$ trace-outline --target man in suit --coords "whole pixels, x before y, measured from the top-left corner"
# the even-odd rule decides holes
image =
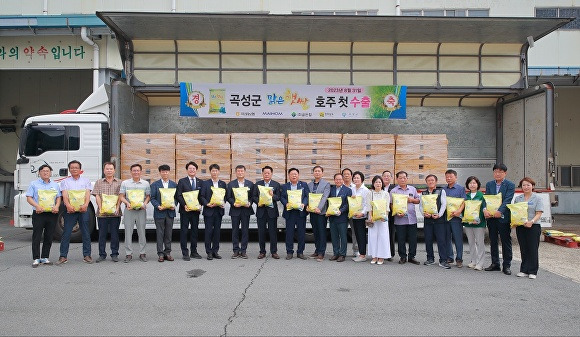
[[[263,259],[266,255],[265,239],[266,235],[266,227],[268,231],[270,240],[270,251],[272,258],[279,259],[279,255],[277,253],[277,219],[279,215],[278,206],[278,202],[280,199],[280,185],[278,182],[271,180],[273,172],[273,168],[269,166],[262,167],[263,180],[258,181],[254,186],[253,193],[253,202],[257,205],[259,204],[259,186],[272,187],[270,194],[272,198],[272,205],[257,206],[256,211],[258,227],[259,247],[260,251],[257,259]]]
[[[219,179],[219,175],[220,169],[219,165],[214,163],[210,165],[209,169],[211,178],[209,180],[202,182],[201,201],[203,205],[203,212],[205,228],[205,246],[208,260],[221,259],[221,257],[218,253],[219,250],[220,234],[222,220],[224,213],[225,195],[221,206],[213,202],[210,203],[213,194],[212,187],[226,189],[227,187],[225,182]]]
[[[347,249],[348,215],[348,205],[347,198],[351,196],[352,192],[350,188],[344,185],[343,175],[337,172],[334,176],[334,181],[335,185],[330,188],[329,197],[342,197],[342,202],[339,210],[340,214],[336,215],[328,215],[330,224],[331,238],[333,249],[333,256],[328,260],[340,262],[344,262],[345,260]]]
[[[165,164],[158,167],[161,178],[151,184],[151,203],[154,209],[154,220],[156,227],[156,236],[157,246],[158,262],[173,261],[174,259],[171,255],[171,245],[173,225],[175,216],[175,195],[171,196],[172,204],[169,208],[167,205],[162,205],[162,199],[160,189],[165,188],[176,188],[177,184],[173,181],[169,179],[170,166]]]
[[[507,169],[506,165],[501,163],[493,165],[493,170],[494,180],[487,182],[485,194],[490,195],[502,194],[502,203],[498,210],[494,214],[484,208],[484,215],[487,220],[490,240],[490,249],[492,261],[491,265],[484,270],[488,271],[499,271],[500,267],[498,243],[498,234],[502,244],[503,268],[503,273],[507,275],[511,275],[512,246],[511,239],[510,216],[510,212],[506,205],[512,201],[515,191],[515,184],[506,179]]]
[[[283,216],[286,220],[286,246],[287,254],[286,259],[290,260],[293,256],[294,231],[296,227],[298,240],[297,249],[297,257],[304,260],[307,259],[303,253],[305,246],[306,207],[308,204],[308,197],[309,189],[307,183],[299,180],[299,170],[296,168],[290,168],[288,171],[288,177],[290,181],[282,186],[281,195],[281,202],[284,207]],[[288,190],[302,190],[300,209],[294,209],[288,210],[287,206],[288,202]]]
[[[390,244],[390,251],[393,255],[395,251],[395,245],[394,241],[395,237],[395,231],[394,218],[391,212],[389,212],[388,217],[389,236]],[[396,185],[391,183],[393,179],[391,171],[385,170],[382,174],[382,178],[385,191],[390,192]],[[392,258],[388,258],[387,261],[392,261]]]
[[[198,190],[198,200],[201,206],[201,196],[202,180],[196,177],[198,166],[195,162],[191,161],[186,164],[187,176],[179,180],[177,184],[176,198],[179,203],[180,223],[180,242],[183,259],[190,262],[190,258],[202,259],[201,255],[197,251],[197,244],[200,210],[190,210],[187,206],[182,193]],[[190,251],[187,246],[188,230],[191,224],[190,241]]]
[[[231,205],[229,213],[232,223],[232,238],[233,250],[232,259],[240,257],[244,259],[248,259],[246,252],[249,234],[249,223],[250,215],[254,214],[252,206],[252,197],[253,183],[245,178],[246,169],[244,165],[238,165],[235,170],[237,179],[230,182],[227,186],[227,200]],[[246,188],[247,203],[243,204],[237,203],[234,192],[234,188]],[[241,225],[241,246],[239,241],[240,231],[240,223]]]
[[[462,269],[463,263],[463,227],[461,215],[463,211],[457,211],[444,217],[444,221],[446,240],[445,248],[447,255],[447,263],[451,265],[454,261],[452,239],[454,241],[456,250],[455,261],[457,267]],[[465,187],[456,183],[457,179],[457,172],[449,168],[445,173],[445,177],[447,185],[443,188],[447,197],[453,197],[462,199],[466,199]],[[451,216],[451,220],[447,220],[447,216]]]
[[[311,193],[322,194],[322,197],[318,205],[309,205],[310,221],[314,235],[315,247],[315,252],[309,256],[312,258],[316,258],[318,262],[322,262],[325,254],[327,240],[326,229],[327,220],[325,215],[326,209],[326,202],[330,192],[330,186],[329,182],[322,178],[323,172],[323,168],[317,164],[312,170],[314,178],[311,182],[308,183],[308,187]]]

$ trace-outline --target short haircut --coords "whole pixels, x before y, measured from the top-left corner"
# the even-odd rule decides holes
[[[186,170],[188,169],[190,165],[193,165],[196,169],[197,171],[198,167],[197,163],[193,162],[195,161],[192,161],[188,162],[185,166]]]
[[[371,189],[374,189],[374,185],[377,180],[379,180],[381,183],[381,189],[385,188],[384,187],[384,183],[381,176],[377,175],[375,175],[372,180],[371,187]]]
[[[140,164],[136,163],[137,164],[134,164],[130,166],[130,170],[131,170],[135,167],[137,167],[141,170],[142,170],[142,166]]]
[[[244,165],[237,165],[235,168],[235,170],[242,169],[245,171],[246,169]]]
[[[115,169],[116,167],[115,163],[111,162],[106,162],[103,164],[103,168],[104,168],[108,165],[112,165]]]
[[[270,166],[267,165],[262,168],[262,172],[264,172],[264,170],[269,169],[273,174],[273,168]]]
[[[456,171],[452,169],[448,169],[445,173],[446,175],[448,174],[452,174],[456,177],[457,177],[457,173]]]
[[[532,179],[529,177],[524,177],[524,178],[520,180],[518,187],[520,188],[522,187],[522,183],[524,182],[528,182],[529,183],[534,187],[536,184],[536,182]]]
[[[288,174],[289,174],[293,171],[296,171],[299,175],[299,169],[298,169],[294,167],[293,167],[288,170]]]
[[[390,170],[386,170],[382,172],[382,175],[386,174],[384,173],[388,173],[392,174]]]
[[[210,172],[211,170],[216,169],[219,171],[220,169],[219,165],[214,163],[215,164],[211,164],[209,167]]]
[[[82,168],[82,164],[77,160],[73,160],[69,162],[68,165],[69,170],[71,166],[71,165],[76,163],[77,164],[79,165],[79,168]]]
[[[336,179],[337,176],[341,176],[342,178],[342,173],[338,172],[340,173],[335,173],[333,178]]]
[[[407,178],[408,176],[407,172],[403,171],[400,171],[396,173],[396,178],[400,178],[398,177],[402,174],[404,174]]]
[[[365,178],[363,173],[359,171],[355,171],[352,175],[354,179],[354,176],[359,175],[360,179],[361,177],[361,181],[362,183],[365,179]]]
[[[467,178],[465,185],[465,186],[469,191],[469,187],[468,186],[471,181],[475,181],[477,184],[477,189],[479,190],[481,186],[481,183],[479,179],[475,176],[471,176]]]
[[[313,167],[312,171],[313,173],[315,169],[320,168],[321,171],[324,172],[324,170],[322,166],[318,165],[317,165]]]
[[[344,176],[344,172],[347,171],[349,171],[351,174],[352,177],[353,171],[349,168],[344,168],[341,172]]]
[[[507,166],[505,164],[501,163],[498,163],[494,164],[492,171],[493,170],[494,172],[497,168],[498,169],[504,172],[507,172]]]
[[[51,166],[47,164],[45,164],[41,165],[38,169],[38,171],[40,171],[44,169],[44,168],[48,168],[50,171],[54,171],[53,170]]]
[[[162,164],[164,165],[160,165],[158,168],[159,172],[164,171],[170,171],[170,166],[166,164]]]
[[[438,179],[437,176],[433,174],[430,174],[425,177],[425,181],[427,181],[428,178],[433,177],[437,183]]]

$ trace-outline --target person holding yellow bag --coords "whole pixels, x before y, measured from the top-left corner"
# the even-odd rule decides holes
[[[372,180],[371,203],[369,218],[367,221],[368,231],[368,255],[372,256],[371,264],[383,265],[384,261],[392,256],[390,249],[388,219],[390,199],[389,192],[384,187],[384,182],[381,176],[376,175]]]
[[[210,179],[203,181],[200,199],[203,205],[203,212],[205,231],[205,247],[207,255],[207,260],[219,259],[223,258],[219,254],[220,233],[223,215],[224,215],[226,183],[219,179],[220,167],[217,163],[209,165]]]
[[[202,185],[202,180],[196,177],[198,167],[197,163],[190,161],[184,166],[187,172],[186,176],[180,179],[177,183],[176,198],[179,203],[180,223],[180,245],[182,253],[182,257],[184,261],[189,261],[193,258],[198,259],[203,258],[197,251],[198,234],[199,224],[199,219],[201,211],[201,199],[200,197]],[[190,248],[189,250],[187,244],[188,238],[188,230],[190,241]]]
[[[286,220],[286,252],[287,250],[286,260],[292,259],[294,251],[293,247],[294,241],[294,233],[296,229],[298,242],[297,247],[297,257],[304,260],[308,259],[303,254],[305,247],[306,208],[308,204],[308,195],[310,191],[308,187],[307,183],[299,180],[299,170],[293,167],[288,170],[288,175],[289,181],[282,186],[281,195],[281,202],[284,207],[283,216]]]
[[[414,187],[407,184],[407,180],[408,174],[404,171],[400,171],[395,174],[398,185],[391,190],[390,195],[393,207],[391,208],[394,216],[398,246],[399,264],[405,264],[407,261],[418,266],[421,263],[415,259],[417,247],[417,221],[415,205],[420,203],[419,195]],[[394,198],[396,194],[403,196],[405,201],[407,202],[405,211],[398,211],[395,206]],[[406,243],[408,241],[409,249],[409,253],[407,256]]]
[[[352,194],[349,199],[349,217],[351,217],[355,231],[356,240],[358,245],[358,249],[359,255],[351,259],[355,262],[363,262],[367,260],[366,256],[367,240],[366,220],[370,205],[370,190],[363,184],[364,180],[364,174],[359,171],[355,171],[351,177],[355,187],[351,187]],[[350,201],[358,197],[361,199],[361,207],[357,210],[351,209]]]
[[[280,184],[272,179],[273,168],[267,165],[262,168],[262,175],[263,179],[259,181],[254,185],[253,198],[256,205],[256,215],[258,227],[259,251],[258,259],[262,259],[266,257],[266,229],[269,235],[270,245],[270,252],[273,259],[280,259],[277,250],[277,219],[279,215],[278,204],[280,197]]]
[[[538,253],[541,230],[540,222],[539,221],[545,206],[542,201],[533,190],[535,186],[535,181],[528,177],[524,177],[519,183],[519,187],[523,190],[523,194],[516,196],[512,203],[527,202],[528,206],[528,220],[522,225],[516,227],[516,233],[520,249],[522,262],[520,268],[520,272],[516,274],[519,277],[527,277],[531,279],[535,279],[539,268],[539,262]]]
[[[32,248],[33,262],[32,267],[35,268],[42,264],[51,265],[52,263],[49,259],[50,251],[52,244],[54,230],[57,222],[61,199],[61,193],[58,184],[50,179],[52,172],[52,168],[47,164],[43,164],[38,168],[39,179],[31,182],[26,194],[27,202],[34,207],[34,211],[32,215],[33,232],[32,237]],[[40,244],[43,236],[42,255],[40,249]]]
[[[315,252],[309,256],[312,258],[316,258],[318,262],[322,262],[324,259],[327,242],[326,230],[327,222],[326,215],[325,217],[327,199],[330,192],[330,183],[322,178],[324,169],[318,165],[312,169],[314,179],[307,184],[311,192],[310,195],[317,194],[321,197],[317,204],[314,204],[309,201],[310,224],[311,223],[314,236],[315,246]]]
[[[250,216],[254,214],[252,206],[253,201],[252,196],[252,192],[254,185],[251,181],[245,178],[246,169],[244,165],[237,165],[235,169],[237,179],[229,182],[227,186],[227,199],[230,204],[230,209],[229,213],[232,223],[232,237],[233,253],[231,257],[233,259],[240,257],[244,259],[248,258],[246,253],[249,237],[249,224]],[[241,243],[240,240],[240,228],[241,230]]]
[[[106,260],[106,246],[107,234],[110,233],[110,238],[111,258],[113,262],[118,262],[119,246],[119,229],[121,217],[120,203],[121,203],[119,196],[121,181],[114,176],[115,172],[115,164],[111,162],[106,162],[103,166],[103,172],[105,177],[96,181],[92,193],[95,197],[98,207],[97,218],[99,229],[99,258],[95,261],[98,263]]]
[[[484,241],[486,224],[486,220],[483,211],[486,207],[483,193],[479,191],[481,184],[478,178],[474,176],[471,176],[467,178],[465,186],[469,191],[466,195],[465,200],[464,215],[463,224],[468,241],[471,261],[467,266],[477,271],[482,271],[485,259],[485,245]],[[479,201],[481,203],[476,217],[469,214],[468,201]]]
[[[175,195],[177,187],[177,183],[169,179],[170,169],[169,165],[163,164],[158,167],[161,178],[151,184],[151,203],[154,209],[153,215],[156,228],[156,245],[158,258],[158,262],[171,261],[175,261],[171,254],[171,245],[173,229],[174,219],[176,215],[175,206]]]
[[[435,236],[437,243],[439,258],[439,266],[445,269],[451,268],[447,260],[446,232],[445,228],[444,217],[447,203],[445,190],[436,186],[438,180],[436,175],[428,174],[425,179],[428,188],[421,193],[421,201],[419,207],[424,216],[424,233],[427,256],[427,259],[423,265],[431,265],[435,264],[434,258],[433,241],[433,236]]]

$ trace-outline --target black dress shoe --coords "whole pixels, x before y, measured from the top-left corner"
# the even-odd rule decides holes
[[[190,256],[192,257],[190,258],[200,259],[202,258],[201,255],[196,252],[192,252]]]
[[[336,261],[339,262],[343,262],[345,261],[345,257],[343,256],[339,256]]]
[[[289,260],[293,258],[293,254],[288,253],[286,256],[286,260]]]
[[[488,271],[499,271],[501,270],[499,266],[495,264],[492,264],[483,270]]]
[[[330,261],[334,261],[338,259],[339,256],[335,255],[331,256],[329,259]]]
[[[408,261],[408,262],[416,265],[420,265],[420,262],[413,258],[410,258]]]
[[[403,257],[401,257],[398,263],[401,264],[405,264],[407,261],[407,259]]]
[[[503,269],[503,273],[506,275],[511,275],[511,271],[509,267],[504,267]]]
[[[213,253],[213,258],[218,259],[222,259],[222,257],[217,253]]]
[[[187,255],[183,255],[183,260],[186,261],[190,261],[190,257]]]
[[[207,254],[207,260],[213,260],[213,256],[212,253],[208,253],[210,254]]]
[[[303,254],[297,254],[297,258],[304,260],[307,260],[307,257]]]

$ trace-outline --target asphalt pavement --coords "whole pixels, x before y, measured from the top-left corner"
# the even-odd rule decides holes
[[[0,236],[4,237],[6,251],[0,252],[1,303],[0,308],[0,335],[528,335],[578,335],[577,324],[580,320],[580,284],[571,279],[541,269],[536,280],[516,278],[520,261],[513,261],[514,276],[507,276],[500,272],[477,272],[466,267],[444,270],[439,267],[388,262],[382,266],[354,262],[349,259],[342,263],[327,261],[257,259],[258,249],[256,242],[251,242],[248,250],[249,260],[230,259],[231,243],[224,240],[219,251],[225,259],[212,261],[192,259],[189,263],[180,259],[178,241],[173,243],[175,261],[159,263],[155,258],[155,242],[147,242],[149,262],[113,263],[109,258],[103,263],[86,264],[82,262],[82,248],[80,243],[71,244],[68,263],[60,266],[41,266],[35,269],[31,268],[31,231],[9,226],[10,216],[0,214]],[[419,243],[417,259],[425,261],[425,245]],[[51,252],[52,261],[58,258],[59,242],[54,242]],[[93,258],[97,257],[97,242],[92,242]],[[468,245],[464,245],[464,261],[469,259]],[[307,244],[305,254],[313,252],[313,244]],[[284,254],[283,243],[278,243],[279,252]],[[189,278],[188,271],[202,275]]]

